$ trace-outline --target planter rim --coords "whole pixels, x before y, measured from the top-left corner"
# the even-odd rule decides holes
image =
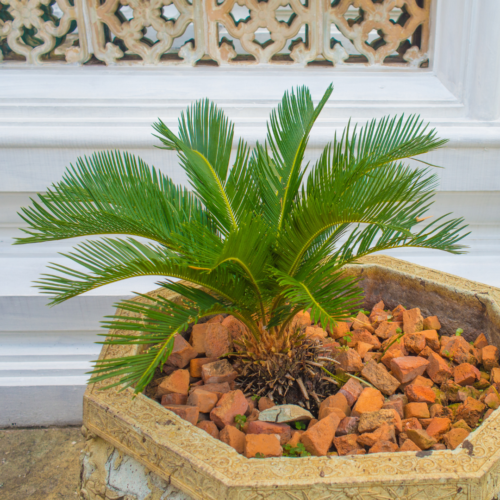
[[[364,456],[249,459],[164,408],[157,402],[141,394],[134,398],[132,389],[121,390],[117,387],[100,391],[109,382],[89,385],[84,396],[84,424],[89,430],[137,460],[154,472],[196,499],[233,499],[237,500],[275,498],[318,500],[349,498],[355,500],[415,499],[488,500],[500,487],[500,430],[500,409],[496,411],[456,450],[370,454]],[[500,329],[500,289],[382,255],[360,258],[360,265],[348,266],[348,272],[359,273],[382,272],[395,278],[417,280],[428,291],[439,290],[466,296],[470,300],[478,300],[487,315],[495,318],[495,325]],[[136,352],[137,347],[105,345],[99,359],[130,355]],[[172,299],[175,294],[163,290],[161,295]],[[153,296],[159,294],[157,290],[147,295]],[[146,301],[143,297],[134,300]]]

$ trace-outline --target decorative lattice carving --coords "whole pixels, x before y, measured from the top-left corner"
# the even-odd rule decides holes
[[[24,60],[28,63],[35,64],[53,60],[62,60],[69,63],[82,63],[87,61],[89,57],[85,36],[85,26],[83,21],[82,4],[83,0],[77,0],[76,4],[71,0],[0,0],[0,60]]]
[[[317,64],[338,65],[345,64],[425,66],[428,61],[429,16],[431,0],[0,0],[0,61],[25,61],[31,64],[55,62],[84,63],[94,56],[93,63],[158,65],[163,64],[193,65],[198,64]]]

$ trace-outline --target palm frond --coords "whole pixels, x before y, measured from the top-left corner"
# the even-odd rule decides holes
[[[298,280],[276,269],[270,270],[284,289],[283,294],[294,309],[310,310],[311,319],[315,322],[320,322],[323,327],[335,326],[338,321],[345,320],[350,314],[352,310],[359,306],[362,296],[362,291],[360,287],[356,286],[357,280],[351,277],[343,277],[341,272],[331,272],[323,266],[302,280]]]
[[[300,87],[290,93],[286,92],[278,108],[271,113],[268,129],[267,141],[273,157],[263,154],[262,148],[257,148],[256,153],[262,156],[254,161],[259,168],[256,173],[264,179],[261,183],[270,183],[278,189],[274,193],[267,190],[261,193],[263,197],[271,196],[270,200],[263,199],[265,204],[274,207],[279,204],[279,210],[272,210],[273,219],[271,224],[279,232],[294,200],[302,181],[305,171],[302,163],[312,127],[333,91],[334,86],[330,85],[315,109],[308,87]],[[275,176],[271,181],[270,176]]]
[[[179,138],[160,120],[152,126],[160,135],[155,136],[162,141],[165,149],[178,151],[180,162],[186,172],[192,187],[198,197],[216,220],[221,231],[226,232],[232,227],[237,227],[237,223],[235,211],[232,206],[225,186],[233,141],[234,129],[233,125],[228,121],[223,112],[207,99],[196,103],[188,109],[186,114],[182,113],[179,122]]]
[[[206,287],[218,295],[241,305],[248,301],[245,297],[251,283],[222,265],[210,273],[190,265],[188,260],[177,256],[164,247],[158,245],[146,244],[130,239],[106,239],[90,241],[78,245],[73,252],[63,255],[84,269],[82,270],[72,269],[62,265],[53,264],[48,267],[60,274],[42,274],[42,279],[36,282],[42,293],[48,294],[52,297],[51,304],[58,304],[70,298],[107,284],[138,276],[153,276],[179,278]]]
[[[173,232],[181,232],[181,225],[188,221],[197,221],[208,228],[212,228],[209,215],[195,196],[185,188],[175,186],[171,180],[146,164],[141,159],[127,153],[109,152],[94,153],[91,157],[79,158],[76,164],[67,170],[62,179],[44,194],[39,194],[32,207],[23,209],[20,215],[28,225],[29,229],[21,229],[30,236],[16,239],[16,244],[23,244],[57,240],[89,235],[118,234],[125,234],[144,237],[161,243],[172,248],[177,247],[171,237]]]

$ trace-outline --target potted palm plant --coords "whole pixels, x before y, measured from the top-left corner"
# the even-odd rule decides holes
[[[121,375],[118,383],[142,393],[158,367],[167,362],[176,335],[204,316],[225,313],[235,316],[248,328],[256,350],[264,338],[268,344],[262,356],[285,345],[288,324],[299,311],[310,309],[312,319],[327,327],[345,319],[359,306],[361,294],[355,279],[342,276],[342,267],[364,256],[392,248],[417,247],[461,253],[462,219],[435,218],[424,223],[438,179],[425,168],[415,169],[400,162],[442,147],[447,141],[438,139],[417,116],[381,119],[351,131],[348,126],[342,136],[326,145],[319,159],[311,165],[304,158],[312,127],[334,90],[330,86],[316,107],[306,87],[285,94],[278,108],[271,114],[266,141],[252,149],[240,139],[233,160],[234,126],[214,104],[206,100],[195,103],[180,118],[177,136],[161,120],[153,126],[164,149],[176,151],[192,189],[177,186],[167,177],[134,156],[117,152],[103,152],[77,161],[58,182],[20,215],[29,226],[15,243],[26,244],[93,235],[130,235],[127,239],[119,237],[90,240],[77,246],[67,257],[83,271],[53,264],[50,268],[59,274],[44,275],[36,285],[57,304],[93,289],[127,278],[150,275],[185,280],[182,284],[165,281],[159,285],[183,296],[187,300],[181,306],[158,299],[153,304],[121,303],[121,310],[139,312],[145,317],[139,324],[117,318],[105,327],[134,330],[129,336],[109,337],[106,343],[153,345],[142,354],[125,359],[97,361],[94,382]]]
[[[350,320],[364,303],[373,306],[372,291],[363,288],[363,265],[355,266],[372,253],[403,247],[417,247],[462,253],[463,219],[427,216],[437,182],[431,165],[415,158],[445,145],[417,116],[376,119],[359,128],[348,126],[342,135],[326,145],[318,159],[310,163],[304,160],[311,130],[334,89],[329,87],[316,107],[306,87],[287,92],[269,119],[266,141],[251,148],[241,138],[234,149],[234,127],[221,110],[207,100],[196,102],[181,115],[177,135],[160,120],[153,126],[163,149],[176,151],[191,187],[176,186],[168,177],[128,153],[104,152],[80,159],[44,194],[20,215],[28,225],[18,245],[91,235],[116,235],[79,244],[66,257],[79,267],[51,266],[55,274],[46,274],[36,284],[56,304],[106,284],[137,276],[162,276],[161,291],[119,304],[119,312],[104,324],[109,329],[100,360],[95,363],[86,410],[86,424],[107,437],[103,407],[108,418],[112,404],[120,402],[113,425],[120,421],[140,435],[143,443],[163,440],[150,437],[158,431],[141,429],[144,415],[170,415],[180,433],[198,433],[196,429],[145,396],[144,392],[168,363],[177,339],[197,323],[213,315],[230,315],[242,324],[235,367],[246,367],[237,387],[257,378],[264,395],[274,387],[281,369],[300,350],[318,350],[318,343],[307,341],[295,318],[307,310],[312,323],[331,333],[339,324]],[[122,439],[124,428],[116,431],[113,443],[133,454],[132,437]],[[188,486],[186,481],[175,479],[182,488],[198,498],[217,497]],[[318,366],[341,384],[346,381],[329,367]],[[413,158],[426,166],[422,168],[410,167],[402,161]],[[163,473],[157,462],[145,458],[139,455],[153,469]],[[132,423],[135,417],[143,419],[141,426]],[[289,385],[300,384],[296,376]],[[196,459],[186,460],[195,468]],[[161,456],[156,448],[150,455]]]

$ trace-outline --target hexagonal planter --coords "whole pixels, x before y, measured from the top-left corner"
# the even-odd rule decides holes
[[[132,400],[132,390],[120,391],[116,388],[103,391],[96,384],[88,386],[84,399],[84,424],[87,429],[194,499],[215,500],[299,499],[304,500],[490,500],[500,491],[500,410],[494,412],[457,450],[376,454],[362,456],[259,459],[247,459],[229,447],[165,409],[156,402],[142,395]],[[500,348],[500,289],[481,284],[384,256],[372,256],[361,261],[361,265],[349,266],[345,272],[360,275],[365,293],[365,307],[371,307],[382,298],[389,308],[401,303],[410,308],[419,306],[424,316],[437,315],[444,326],[441,332],[449,334],[459,327],[464,328],[466,341],[473,340],[483,331],[491,343]],[[108,358],[133,354],[133,348],[121,346],[104,346],[100,356]]]

